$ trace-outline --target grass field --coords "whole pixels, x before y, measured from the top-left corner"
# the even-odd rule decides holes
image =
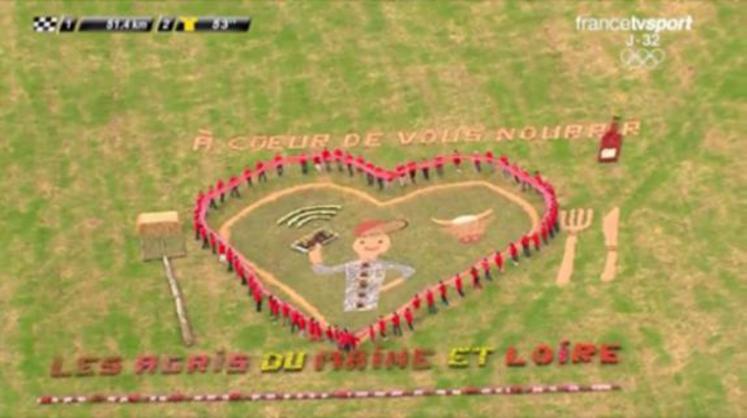
[[[382,192],[373,187],[366,190],[365,181],[360,177],[351,181],[343,174],[303,177],[293,169],[292,174],[251,191],[238,201],[231,201],[218,211],[216,219],[209,222],[217,227],[222,219],[248,203],[264,199],[278,191],[301,182],[314,182],[318,184],[329,181],[363,192],[382,202],[405,198],[395,205],[377,206],[359,197],[332,189],[302,190],[261,206],[249,213],[241,215],[231,229],[231,243],[262,270],[267,270],[297,291],[323,314],[328,322],[356,330],[373,323],[381,315],[388,315],[411,299],[415,293],[466,270],[483,257],[489,256],[497,249],[504,251],[507,245],[532,229],[532,221],[521,207],[489,188],[478,185],[471,186],[464,181],[487,180],[502,187],[506,191],[534,204],[537,213],[542,214],[545,207],[535,193],[521,193],[516,186],[498,174],[471,175],[450,170],[443,180],[421,181],[415,186],[404,189],[396,187]],[[324,248],[324,260],[327,265],[337,265],[356,259],[351,247],[355,237],[352,230],[365,219],[405,219],[409,226],[391,235],[392,247],[382,259],[414,267],[416,274],[401,285],[382,295],[377,310],[358,312],[344,312],[342,303],[345,286],[344,275],[318,276],[312,272],[307,256],[292,251],[289,245],[301,236],[323,226],[340,234],[339,242]],[[477,213],[489,209],[494,211],[487,233],[478,243],[467,245],[461,243],[432,222],[430,218],[451,219],[460,215]],[[276,225],[276,220],[283,215],[305,205],[341,204],[342,210],[328,222],[312,223],[300,228]],[[434,189],[441,186],[461,184],[465,186],[458,189]],[[397,279],[396,271],[388,271],[387,282]],[[412,194],[429,187],[430,191],[417,195]],[[281,290],[273,289],[279,295],[287,297]],[[464,276],[465,283],[470,284],[470,276]]]
[[[745,7],[739,2],[636,3],[626,2],[461,3],[443,2],[358,3],[340,2],[58,2],[0,2],[0,196],[0,417],[390,416],[395,417],[458,416],[745,416],[747,371],[745,319],[746,182],[745,109]],[[188,239],[189,256],[175,262],[199,343],[188,352],[181,345],[161,264],[140,262],[133,220],[142,211],[176,209],[189,220],[196,190],[270,152],[193,152],[192,139],[200,128],[210,128],[218,138],[257,133],[385,131],[481,124],[490,127],[606,120],[614,111],[641,122],[641,134],[626,139],[620,164],[602,167],[595,162],[596,140],[511,141],[458,144],[462,151],[490,148],[550,177],[563,207],[592,207],[601,215],[616,205],[621,208],[620,273],[610,285],[599,282],[605,252],[599,224],[580,236],[572,285],[558,289],[553,278],[563,252],[557,243],[548,255],[523,265],[470,303],[428,320],[417,333],[384,346],[428,346],[440,353],[439,368],[426,372],[372,372],[359,375],[305,372],[292,376],[258,374],[137,377],[128,372],[114,378],[51,379],[48,372],[52,357],[118,353],[130,359],[141,353],[179,354],[222,349],[260,353],[267,350],[311,350],[316,347],[267,325],[213,258]],[[614,381],[623,385],[623,391],[607,394],[383,400],[340,402],[205,404],[114,406],[36,406],[35,397],[45,393],[295,390],[395,388],[399,387]],[[46,35],[31,31],[32,15],[94,15],[252,15],[254,22],[249,35],[82,34]],[[528,346],[561,340],[617,340],[624,346],[621,365],[511,369],[500,366],[466,370],[446,369],[444,355],[454,346],[485,344],[503,351],[508,345]],[[575,31],[577,15],[620,16],[634,13],[647,17],[693,15],[694,31],[662,34],[666,60],[654,71],[632,71],[618,65],[623,33]],[[364,152],[370,160],[387,167],[404,158],[422,158],[455,146],[403,148],[388,142]]]

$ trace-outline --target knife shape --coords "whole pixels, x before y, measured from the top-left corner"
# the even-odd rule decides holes
[[[618,256],[617,252],[619,224],[620,212],[619,207],[616,207],[603,217],[603,231],[605,239],[605,245],[607,249],[607,253],[603,272],[600,279],[604,282],[612,281],[615,277],[617,272],[617,260]]]

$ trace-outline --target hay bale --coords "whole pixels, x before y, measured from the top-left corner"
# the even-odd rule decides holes
[[[164,256],[170,257],[186,255],[185,244],[181,229],[178,212],[174,211],[167,211],[163,212],[158,212],[142,213],[137,216],[136,227],[141,243],[141,252],[144,260],[158,259]]]
[[[178,212],[174,211],[166,211],[164,212],[158,212],[142,213],[138,215],[137,222],[137,232],[142,237],[149,237],[175,235],[180,234],[181,228]]]

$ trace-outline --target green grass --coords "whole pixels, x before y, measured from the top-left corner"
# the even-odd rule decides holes
[[[457,2],[343,3],[311,2],[15,2],[0,3],[0,170],[0,384],[0,417],[201,416],[589,416],[741,416],[747,408],[742,395],[747,384],[744,320],[745,208],[745,148],[744,8],[737,2],[645,3],[612,2],[476,3]],[[182,348],[161,264],[139,262],[134,220],[141,211],[176,209],[189,221],[195,191],[270,152],[192,152],[191,143],[199,128],[210,128],[217,138],[255,134],[381,132],[478,124],[494,127],[606,120],[613,111],[643,122],[640,134],[627,138],[619,165],[597,165],[593,140],[509,141],[457,145],[464,151],[489,148],[506,153],[526,167],[537,167],[555,183],[562,207],[594,207],[598,221],[579,238],[577,268],[571,285],[560,290],[552,284],[563,246],[555,243],[543,257],[521,265],[484,296],[419,324],[419,332],[389,346],[428,346],[439,352],[438,367],[428,372],[344,374],[259,375],[255,367],[249,376],[133,377],[54,380],[47,375],[52,357],[113,354],[211,352],[222,348],[259,354],[265,350],[314,350],[318,348],[267,325],[266,318],[254,315],[246,296],[212,258],[189,239],[188,256],[175,262],[198,340],[195,349]],[[616,381],[625,389],[612,394],[287,403],[253,403],[210,405],[38,407],[33,401],[40,394],[150,391],[321,390],[343,385],[360,389],[570,381]],[[31,32],[32,15],[161,14],[252,15],[252,33],[229,35],[46,35]],[[449,348],[478,342],[501,349],[562,340],[621,340],[624,360],[618,367],[537,368],[452,370],[442,366]],[[694,31],[662,35],[667,61],[651,72],[628,71],[617,65],[624,34],[575,32],[575,15],[617,16],[635,13],[644,16],[693,15]],[[621,206],[620,271],[615,283],[599,283],[604,245],[598,219],[614,206]],[[400,148],[391,142],[364,152],[374,162],[389,166],[403,158],[420,158],[454,149],[454,145]]]

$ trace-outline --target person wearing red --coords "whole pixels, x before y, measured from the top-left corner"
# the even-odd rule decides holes
[[[515,265],[518,265],[518,250],[514,242],[509,243],[509,254],[512,260]]]
[[[499,165],[501,166],[502,172],[504,176],[505,177],[510,179],[511,175],[509,168],[510,164],[509,163],[508,157],[505,155],[501,155],[499,158]]]
[[[240,282],[242,286],[246,286],[247,284],[246,273],[244,269],[244,268],[239,261],[238,257],[236,257],[235,260],[235,266],[234,266],[238,276],[240,278]]]
[[[315,319],[313,318],[309,318],[308,327],[308,335],[310,340],[312,341],[316,341],[317,337],[317,324]]]
[[[209,236],[210,246],[213,254],[216,254],[217,252],[217,243],[216,239],[215,234],[211,232]]]
[[[407,169],[411,183],[414,184],[416,183],[416,178],[418,165],[415,161],[411,161],[407,163]]]
[[[397,336],[401,336],[403,335],[401,327],[401,319],[400,314],[396,311],[395,310],[391,317],[391,321],[393,330],[393,335]]]
[[[534,175],[534,179],[540,188],[544,186],[544,180],[541,175],[540,171],[536,170]]]
[[[316,340],[319,341],[323,340],[325,336],[324,333],[324,331],[320,322],[318,321],[316,321]]]
[[[330,151],[325,147],[322,152],[322,157],[326,171],[330,172],[330,162],[332,155]]]
[[[442,177],[444,173],[444,157],[440,155],[438,155],[435,159],[435,168],[436,172],[439,177]]]
[[[343,350],[348,351],[352,351],[355,347],[357,343],[356,338],[352,332],[350,332],[346,327],[343,332]]]
[[[315,341],[319,341],[323,339],[323,332],[322,327],[319,321],[315,320]]]
[[[314,166],[317,172],[321,172],[322,170],[322,160],[321,155],[317,154],[314,154],[312,158]]]
[[[442,303],[446,306],[450,305],[449,304],[447,294],[447,288],[445,284],[442,280],[439,280],[438,289]]]
[[[550,239],[554,238],[555,234],[553,225],[552,225],[550,216],[548,216],[548,217],[544,219],[543,225],[548,232],[549,236]]]
[[[301,167],[302,174],[304,175],[308,174],[308,158],[306,154],[302,153],[299,157],[299,163]]]
[[[374,327],[373,324],[370,324],[368,330],[368,335],[371,342],[375,342],[376,336],[376,332]]]
[[[215,198],[215,189],[213,185],[210,185],[208,189],[208,193],[207,194],[210,198],[209,206],[213,209],[218,209]]]
[[[229,272],[233,271],[234,261],[234,254],[233,249],[229,246],[228,246],[226,251],[226,255],[227,269]]]
[[[283,325],[289,324],[288,323],[290,319],[290,313],[291,309],[290,306],[287,301],[283,301],[281,309],[283,317]]]
[[[200,235],[202,240],[202,249],[206,249],[210,246],[207,234],[207,229],[203,226],[200,231]]]
[[[474,288],[481,289],[482,287],[481,283],[480,282],[480,277],[479,272],[476,266],[473,265],[470,270],[470,274],[472,278],[472,284]]]
[[[426,181],[430,181],[430,163],[426,158],[421,164],[421,171],[423,176]]]
[[[258,161],[255,166],[255,170],[258,174],[258,177],[260,181],[265,182],[267,181],[267,175],[264,163],[262,161]]]
[[[322,332],[320,323],[315,319],[311,318],[311,325],[313,325],[310,332],[312,341],[318,341],[322,339]]]
[[[366,163],[365,164],[365,159],[361,156],[359,156],[355,158],[355,163],[357,167],[357,171],[358,173],[362,173]]]
[[[386,175],[385,171],[381,168],[376,166],[375,170],[375,174],[376,180],[378,184],[379,190],[383,190],[384,188],[384,184],[386,176]]]
[[[224,183],[220,178],[216,183],[216,191],[221,194],[220,195],[220,202],[224,204],[225,196]]]
[[[193,218],[193,222],[195,233],[195,239],[198,240],[200,239],[200,231],[202,228],[199,217],[200,217],[200,212],[202,208],[203,202],[204,197],[205,197],[204,193],[200,191],[196,199],[195,208]]]
[[[381,337],[385,339],[386,337],[386,329],[387,327],[385,319],[381,316],[380,315],[378,322],[379,333]]]
[[[279,315],[280,311],[279,303],[275,297],[271,295],[268,299],[268,302],[270,307],[270,311],[272,318],[273,321],[277,321],[279,319]]]
[[[495,160],[494,155],[492,151],[488,150],[485,154],[486,159],[487,161],[488,169],[491,173],[495,172]]]
[[[256,283],[254,278],[251,274],[248,281],[248,295],[252,298],[254,298],[254,294],[256,289]]]
[[[398,180],[401,187],[404,187],[406,182],[407,171],[405,166],[401,164],[400,164],[396,166],[395,171],[397,175]]]
[[[195,214],[195,217],[193,221],[193,226],[195,233],[195,240],[200,240],[201,234],[201,232],[203,228],[198,218],[198,214]]]
[[[342,331],[337,333],[337,335],[335,339],[336,345],[337,343],[338,350],[347,351],[347,335],[345,330]]]
[[[536,232],[534,232],[531,237],[533,244],[535,252],[540,250],[540,237],[538,233]]]
[[[415,310],[419,310],[421,305],[421,298],[419,294],[417,292],[413,297],[411,303],[411,304]]]
[[[521,176],[521,171],[520,167],[517,166],[519,165],[512,165],[511,167],[513,175],[514,182],[517,184],[521,185],[523,190],[522,178],[521,180],[520,174]]]
[[[525,235],[521,238],[521,244],[523,251],[524,256],[527,257],[531,257],[530,244],[530,240],[529,236]]]
[[[461,297],[465,296],[463,289],[463,280],[460,274],[457,274],[454,281],[455,287],[458,293]]]
[[[197,195],[195,199],[195,205],[196,209],[195,212],[198,213],[204,203],[202,202],[205,198],[205,193],[201,190],[200,190]]]
[[[334,159],[335,159],[338,170],[338,172],[343,172],[343,158],[344,158],[342,149],[336,148],[333,151]]]
[[[336,341],[338,346],[338,349],[345,351],[349,351],[349,346],[350,342],[349,335],[347,329],[343,329],[338,333]]]
[[[245,181],[246,181],[247,185],[248,189],[249,188],[253,186],[252,175],[252,170],[248,167],[243,170],[243,174],[242,176]]]
[[[334,330],[332,325],[328,324],[326,331],[326,336],[329,341],[334,341]]]
[[[306,317],[302,314],[298,313],[298,328],[300,332],[299,334],[302,336],[306,335],[306,331],[307,323]]]
[[[366,163],[365,168],[366,166],[366,174],[367,182],[368,186],[373,186],[375,182],[374,170],[375,168],[373,164],[369,162],[370,163]]]
[[[275,166],[278,177],[282,177],[284,170],[284,159],[282,155],[278,153],[279,154],[276,154],[273,160],[273,163]]]
[[[270,294],[267,299],[268,306],[271,317],[272,317],[274,309],[275,301],[274,295]]]
[[[225,245],[221,240],[218,244],[218,252],[219,260],[221,257],[225,257],[226,246]]]
[[[347,168],[347,170],[349,177],[353,177],[354,173],[353,163],[354,161],[354,157],[349,152],[345,152],[345,161]]]
[[[529,183],[528,182],[530,178],[530,177],[529,173],[522,169],[521,169],[518,165],[514,167],[519,171],[519,176],[518,176],[522,191],[526,191],[529,187]]]
[[[435,298],[432,290],[429,288],[426,293],[426,301],[428,306],[428,310],[430,314],[434,314],[438,311],[435,305]]]
[[[479,152],[475,151],[472,158],[474,166],[476,172],[480,173],[482,170],[481,164],[482,162],[482,156]]]
[[[547,245],[548,241],[548,233],[547,228],[545,224],[543,224],[541,228],[541,229],[540,233],[543,244]]]
[[[231,176],[229,180],[228,185],[230,188],[230,197],[232,197],[236,198],[240,197],[239,188],[240,182],[237,176],[233,175],[234,176]]]
[[[557,205],[553,204],[551,208],[551,214],[552,224],[555,231],[557,234],[560,230],[560,225],[558,219]]]
[[[257,287],[254,291],[253,293],[253,297],[255,301],[256,305],[256,310],[257,312],[261,312],[262,308],[263,295],[261,289]]]
[[[492,279],[490,262],[487,258],[483,258],[481,261],[481,265],[483,272],[483,274],[486,279],[486,280],[491,281]]]
[[[410,308],[408,307],[407,307],[404,312],[404,317],[410,331],[414,331],[413,323],[414,319],[413,314]]]
[[[458,150],[454,150],[453,154],[452,155],[452,162],[458,172],[461,172],[461,165],[462,159],[461,155]]]
[[[295,333],[296,330],[298,326],[298,318],[299,314],[296,310],[292,309],[291,308],[290,315],[290,322],[291,326],[290,329],[291,333]]]

